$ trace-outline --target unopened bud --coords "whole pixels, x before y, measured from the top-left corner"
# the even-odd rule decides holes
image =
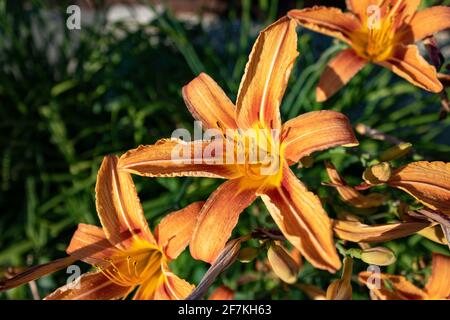
[[[344,260],[344,264],[341,279],[335,280],[331,283],[327,289],[326,296],[327,300],[352,300],[352,292],[351,279],[353,263],[353,259],[350,257],[346,257]]]
[[[412,144],[410,143],[401,143],[399,144],[394,146],[382,152],[379,158],[380,161],[391,161],[405,156],[410,152],[412,148]]]
[[[394,253],[390,250],[386,248],[382,247],[373,247],[375,248],[366,249],[361,252],[361,260],[369,264],[371,264],[381,266],[387,266],[392,264],[396,262],[396,257]]]
[[[284,248],[276,244],[272,244],[269,248],[267,254],[269,262],[275,274],[282,280],[287,283],[292,284],[296,282],[298,273],[298,268],[297,264],[289,254]]]
[[[369,184],[378,184],[387,182],[390,179],[392,172],[391,166],[387,162],[383,162],[372,166],[371,167],[366,169],[363,174],[363,179]]]
[[[328,286],[326,294],[326,299],[329,300],[351,300],[352,298],[352,287],[350,283],[350,282],[339,279],[335,280]]]
[[[239,254],[238,260],[243,263],[248,263],[254,260],[256,257],[258,253],[258,249],[251,247],[247,247],[243,249],[242,249]]]

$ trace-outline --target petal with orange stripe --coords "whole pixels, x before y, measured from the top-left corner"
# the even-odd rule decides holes
[[[283,139],[282,143],[285,145],[285,157],[290,161],[296,163],[302,158],[314,152],[325,150],[332,147],[341,146],[355,146],[359,144],[355,136],[348,118],[343,114],[335,111],[325,110],[320,111],[315,111],[304,114],[290,120],[284,124],[282,133]]]
[[[415,85],[429,91],[437,93],[443,90],[442,84],[438,79],[436,69],[431,65],[420,55],[418,47],[414,45],[406,45],[400,44],[394,47],[391,57],[384,61],[377,63],[389,69],[393,72]]]
[[[408,193],[426,206],[432,209],[445,214],[450,214],[450,163],[438,162],[432,162],[420,161],[408,164],[394,171],[387,184],[392,187],[398,188]]]
[[[96,193],[96,201],[97,211],[106,236],[110,242],[120,248],[126,248],[131,242],[131,238],[126,236],[127,233],[133,237],[141,238],[151,243],[156,243],[146,221],[140,201],[134,184],[130,174],[124,171],[118,171],[117,166],[118,158],[114,156],[107,156],[104,159],[97,176]]]
[[[214,192],[210,196],[203,207],[199,215],[197,226],[190,244],[190,251],[193,258],[212,263],[223,249],[238,221],[240,213],[252,203],[256,198],[256,189],[246,186],[244,180],[241,178],[226,181]]]
[[[189,110],[196,120],[201,121],[205,129],[237,129],[236,123],[234,118],[235,114],[235,106],[223,91],[219,85],[209,76],[202,72],[200,75],[183,87],[182,91],[185,102]]]
[[[205,140],[201,141],[186,142],[176,139],[162,139],[153,145],[141,146],[135,149],[129,151],[122,155],[119,161],[119,169],[138,175],[152,177],[168,177],[191,176],[230,179],[241,175],[236,163],[226,158],[226,149],[225,140],[217,139],[210,141]]]
[[[311,264],[318,268],[327,270],[331,272],[335,272],[340,269],[341,263],[339,258],[333,241],[331,223],[318,197],[309,191],[298,179],[288,166],[283,167],[283,178],[280,187],[269,189],[261,196],[272,217],[284,235],[301,253]]]
[[[351,45],[351,36],[353,31],[361,29],[361,23],[355,16],[350,13],[345,13],[336,8],[319,6],[312,7],[314,8],[297,9],[289,11],[288,16],[294,19],[302,26],[312,30],[341,40]]]
[[[236,117],[239,128],[244,129],[252,128],[256,123],[260,123],[267,128],[280,128],[281,124],[280,113],[279,109],[283,95],[286,89],[292,67],[298,55],[297,46],[297,35],[295,31],[296,25],[294,21],[284,17],[271,25],[261,32],[254,45],[247,64],[244,75],[241,81],[237,99],[237,110]]]

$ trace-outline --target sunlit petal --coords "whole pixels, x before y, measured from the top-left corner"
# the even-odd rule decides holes
[[[156,243],[146,221],[140,201],[134,184],[130,174],[124,171],[118,171],[117,166],[118,158],[114,156],[106,156],[98,173],[96,188],[96,201],[97,211],[102,224],[106,237],[115,245],[122,248],[128,245],[130,238],[124,238],[123,234],[128,233],[134,237],[142,238],[151,243]]]
[[[334,245],[332,235],[331,222],[323,208],[319,198],[312,193],[302,184],[291,170],[287,166],[283,168],[283,179],[280,187],[267,190],[262,198],[273,218],[285,236],[302,254],[311,264],[318,268],[334,272],[340,269],[341,264]]]
[[[297,46],[297,35],[295,31],[296,23],[292,20],[284,17],[262,31],[255,43],[249,58],[244,75],[241,82],[237,99],[237,121],[240,128],[245,129],[251,128],[258,122],[269,128],[279,128],[281,124],[279,107],[287,85],[294,62],[298,55]]]
[[[387,183],[392,187],[398,188],[408,193],[426,206],[432,209],[445,214],[450,214],[450,163],[438,162],[431,162],[421,161],[411,163],[400,168],[394,171],[391,177]]]
[[[230,160],[231,164],[227,164],[225,152],[226,148],[222,140],[216,140],[212,142],[204,141],[184,142],[180,140],[170,139],[163,139],[153,145],[141,146],[128,152],[121,156],[119,163],[120,169],[135,174],[151,177],[166,177],[189,176],[203,177],[226,178],[231,178],[241,176],[236,164]]]
[[[292,10],[288,12],[288,16],[297,20],[300,25],[307,28],[341,40],[349,44],[351,43],[351,35],[353,31],[361,28],[361,23],[355,16],[349,13],[343,13],[340,9],[329,7],[315,6],[317,7]]]
[[[190,251],[192,256],[197,259],[212,263],[224,247],[238,221],[240,213],[252,203],[256,198],[255,189],[247,187],[243,179],[234,179],[223,183],[215,192],[211,194],[200,212],[197,226],[190,244]]]
[[[426,90],[436,93],[442,91],[443,87],[441,83],[438,79],[436,69],[431,65],[421,56],[417,46],[413,45],[405,46],[401,44],[395,47],[390,58],[382,62],[377,62],[381,65],[389,69],[401,77],[415,85]]]
[[[183,87],[182,93],[186,104],[189,110],[197,121],[201,121],[204,129],[208,129],[212,128],[219,129],[237,129],[236,123],[234,118],[235,114],[235,106],[215,81],[205,73],[201,73],[200,75]]]
[[[315,111],[304,114],[290,120],[283,125],[283,132],[285,148],[285,157],[292,162],[296,163],[302,158],[314,152],[325,150],[332,147],[341,146],[354,146],[358,145],[358,141],[355,136],[348,118],[343,114],[335,111],[324,110],[320,111]]]

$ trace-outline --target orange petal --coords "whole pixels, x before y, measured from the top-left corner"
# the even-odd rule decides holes
[[[69,284],[58,289],[46,297],[45,300],[113,300],[122,298],[127,296],[132,289],[132,287],[126,287],[120,286],[110,281],[100,272],[92,272],[81,275],[79,280],[78,287],[75,287],[75,283]]]
[[[83,253],[84,258],[80,259],[83,261],[92,265],[96,264],[100,265],[104,262],[104,258],[108,258],[117,254],[120,251],[112,245],[108,240],[102,228],[96,226],[85,224],[79,224],[77,229],[72,237],[71,241],[66,251],[69,254],[73,256],[78,256],[79,253]]]
[[[62,258],[43,264],[31,267],[9,279],[6,280],[0,279],[0,292],[14,288],[22,285],[47,275],[65,268],[77,261],[79,257],[77,256],[70,256],[68,257]]]
[[[342,51],[332,60],[327,65],[322,75],[316,90],[316,98],[318,102],[323,102],[332,96],[351,80],[366,64],[367,60],[358,56],[353,49],[347,49]]]
[[[167,272],[165,282],[156,289],[154,297],[155,300],[182,300],[186,298],[191,293],[195,286],[180,278],[173,273]]]
[[[340,176],[333,164],[329,162],[325,162],[327,172],[332,184],[335,186],[341,197],[343,201],[355,207],[360,208],[368,208],[377,207],[383,204],[385,198],[380,194],[373,193],[366,196],[362,194],[352,187],[347,185],[346,183]]]
[[[416,13],[411,20],[408,25],[399,35],[399,39],[410,43],[421,40],[438,32],[446,29],[450,28],[450,7],[446,6],[436,6],[429,8],[425,9]]]
[[[190,250],[192,257],[210,263],[214,261],[224,247],[238,221],[240,213],[252,203],[256,198],[255,189],[245,187],[243,179],[234,179],[224,183],[208,198],[199,215],[198,222],[190,246]]]
[[[392,56],[385,61],[378,63],[381,65],[389,69],[401,77],[415,85],[426,90],[437,93],[443,90],[442,84],[438,79],[435,67],[431,65],[421,56],[417,46],[413,45],[403,46],[405,45],[397,45],[393,50]]]
[[[215,81],[211,77],[204,73],[202,73],[185,86],[182,88],[183,97],[189,110],[196,120],[201,121],[204,128],[207,129],[211,128],[220,129],[237,129],[236,123],[234,118],[235,114],[235,106]]]
[[[303,157],[307,156],[316,151],[325,150],[332,147],[341,146],[354,146],[358,145],[358,141],[355,136],[348,118],[343,114],[335,111],[325,110],[320,111],[315,111],[304,114],[290,120],[283,125],[283,142],[285,145],[285,157],[292,162],[296,163]]]
[[[349,44],[351,43],[351,35],[353,31],[361,28],[361,23],[355,16],[349,13],[344,13],[339,9],[330,7],[316,6],[312,8],[298,9],[289,11],[288,16],[297,20],[300,25],[304,27],[312,30],[341,40]]]
[[[241,81],[237,99],[237,121],[240,128],[245,129],[252,128],[253,125],[259,122],[269,128],[279,128],[281,124],[279,107],[287,85],[292,67],[298,55],[297,46],[297,35],[295,31],[296,23],[292,20],[284,17],[271,25],[261,32],[254,45],[247,64],[244,75]]]
[[[384,242],[408,236],[417,232],[431,225],[429,222],[409,222],[395,223],[376,225],[367,225],[357,221],[353,221],[333,220],[333,229],[337,237],[344,240],[355,242]]]
[[[155,230],[155,235],[160,246],[164,248],[165,253],[170,259],[174,259],[186,248],[190,241],[196,224],[199,213],[204,203],[205,202],[195,202],[180,210],[171,213],[165,216],[158,225]]]
[[[359,282],[367,285],[372,291],[378,299],[385,300],[419,300],[426,299],[427,295],[425,292],[408,281],[405,277],[385,274],[380,274],[369,272],[360,272],[358,278]],[[392,289],[386,286],[385,281],[387,281],[392,285]],[[379,286],[374,285],[379,283]],[[373,285],[370,288],[369,285]]]
[[[134,174],[151,177],[166,177],[189,176],[221,178],[231,178],[240,176],[238,168],[236,164],[227,164],[224,152],[226,149],[223,140],[205,141],[184,142],[180,140],[172,139],[162,139],[153,145],[141,146],[122,155],[119,161],[119,168]]]
[[[208,300],[233,300],[234,296],[234,291],[228,287],[224,285],[222,285],[214,290],[211,294]]]
[[[450,214],[450,163],[438,162],[433,162],[419,161],[407,165],[395,170],[388,182],[391,187],[398,188],[408,193],[426,206],[432,209],[445,214]]]
[[[97,211],[105,232],[106,237],[114,244],[121,248],[130,243],[131,238],[126,239],[123,235],[128,233],[134,237],[138,237],[155,244],[155,241],[146,221],[140,201],[137,194],[136,189],[130,174],[124,171],[119,171],[117,168],[118,157],[114,156],[108,156],[104,158],[98,174],[96,188],[96,201]]]
[[[280,187],[271,189],[266,191],[262,198],[274,220],[285,236],[302,254],[311,264],[318,268],[334,272],[340,269],[341,264],[334,245],[332,234],[331,222],[323,208],[319,198],[312,193],[302,184],[288,166],[283,167],[283,178]]]
[[[450,257],[441,254],[433,253],[432,268],[432,272],[425,289],[431,298],[438,299],[443,299],[450,298]]]

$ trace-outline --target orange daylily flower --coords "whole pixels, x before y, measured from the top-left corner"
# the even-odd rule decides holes
[[[71,284],[59,288],[44,299],[50,300],[69,299],[80,299],[87,300],[124,298],[137,288],[134,299],[183,299],[189,295],[194,286],[176,276],[168,269],[168,262],[174,259],[185,249],[189,242],[193,231],[197,216],[204,202],[196,202],[181,210],[172,213],[163,218],[152,235],[146,220],[133,182],[130,174],[126,172],[119,172],[116,166],[119,158],[112,156],[107,156],[104,160],[98,174],[96,188],[96,205],[102,228],[92,225],[80,224],[73,236],[70,245],[66,250],[68,254],[84,252],[81,260],[94,266],[98,270],[81,275],[78,287]]]
[[[413,84],[426,90],[438,93],[444,88],[438,78],[435,67],[431,65],[420,55],[418,47],[414,43],[445,29],[450,28],[450,7],[442,6],[431,7],[421,11],[417,11],[421,0],[347,0],[347,6],[350,12],[343,12],[339,9],[321,6],[317,7],[289,11],[288,16],[297,20],[299,24],[307,28],[336,38],[348,44],[350,48],[343,50],[329,63],[320,80],[316,92],[316,99],[321,102],[326,100],[339,90],[369,62],[375,63],[389,69]]]
[[[378,275],[370,272],[361,272],[359,275],[359,281],[364,284],[368,285],[371,290],[372,298],[383,300],[428,300],[437,299],[441,300],[450,299],[450,257],[435,253],[434,252],[432,262],[432,272],[424,289],[419,288],[410,282],[405,277],[396,275],[382,274]],[[385,281],[389,281],[390,288],[387,286]],[[376,288],[376,282],[380,284]]]
[[[192,176],[228,179],[210,196],[202,210],[190,246],[192,257],[212,263],[229,238],[238,220],[239,214],[260,195],[276,223],[289,241],[316,267],[334,272],[340,268],[340,262],[332,238],[331,223],[317,196],[310,192],[288,166],[311,153],[340,145],[353,146],[358,144],[347,117],[340,113],[332,111],[311,112],[293,119],[282,125],[279,109],[292,67],[298,55],[296,25],[295,21],[283,17],[261,32],[252,50],[240,87],[235,107],[215,81],[205,74],[201,74],[183,88],[183,96],[188,107],[195,119],[202,121],[203,127],[219,131],[223,136],[223,140],[184,142],[177,140],[163,140],[154,145],[142,146],[123,155],[119,161],[119,169],[145,176]],[[225,142],[236,139],[251,140],[245,133],[253,129],[258,131],[257,142],[271,149],[269,156],[276,161],[251,163],[228,163],[213,161],[242,156],[247,160],[250,152],[248,146],[238,153],[236,147],[230,150],[222,148]],[[175,161],[171,154],[176,147],[200,149],[201,157],[194,151],[188,161]],[[221,146],[214,154],[206,152],[213,144]],[[274,137],[269,130],[280,130],[280,134]],[[235,129],[235,134],[230,136],[229,129]]]

